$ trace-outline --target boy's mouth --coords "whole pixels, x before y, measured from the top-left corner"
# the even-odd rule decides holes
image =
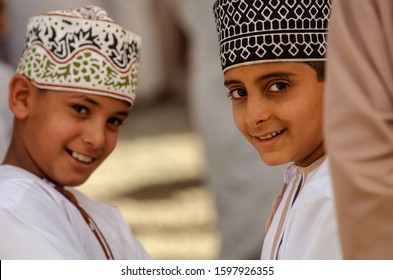
[[[68,150],[67,148],[67,152],[75,159],[81,162],[85,163],[89,163],[93,162],[94,158],[92,157],[88,157],[90,156],[83,155],[74,151]]]
[[[278,135],[282,134],[285,130],[286,132],[286,129],[284,129],[270,133],[269,134],[264,136],[258,137],[257,138],[261,140],[269,140],[277,136]]]

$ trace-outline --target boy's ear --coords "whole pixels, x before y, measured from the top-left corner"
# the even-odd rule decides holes
[[[9,86],[9,106],[15,117],[19,119],[23,119],[27,117],[29,112],[30,107],[32,106],[31,101],[33,96],[37,90],[35,86],[31,83],[29,79],[23,75],[17,74],[11,79]]]

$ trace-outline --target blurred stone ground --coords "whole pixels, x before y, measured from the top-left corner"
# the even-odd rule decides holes
[[[118,206],[124,217],[131,227],[135,235],[154,259],[215,259],[218,254],[219,238],[215,229],[216,217],[213,201],[205,184],[204,179],[205,161],[203,147],[198,136],[192,129],[186,107],[182,102],[163,101],[157,104],[134,109],[122,129],[118,145],[112,154],[80,189],[90,197]]]

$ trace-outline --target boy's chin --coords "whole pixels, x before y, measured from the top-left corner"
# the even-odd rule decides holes
[[[270,166],[276,166],[285,164],[289,162],[288,160],[273,154],[263,154],[259,153],[260,157],[264,163]]]
[[[63,186],[72,187],[76,187],[81,185],[86,182],[89,177],[85,177],[81,178],[74,178],[60,179],[52,181],[53,182],[58,186],[60,186],[65,187]]]

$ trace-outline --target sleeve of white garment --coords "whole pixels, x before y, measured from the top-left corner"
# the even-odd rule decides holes
[[[333,1],[332,15],[328,40],[327,84],[325,116],[325,132],[328,153],[330,157],[331,169],[337,205],[339,225],[344,256],[348,259],[393,259],[393,224],[392,220],[393,206],[393,18],[393,1],[353,0]]]

